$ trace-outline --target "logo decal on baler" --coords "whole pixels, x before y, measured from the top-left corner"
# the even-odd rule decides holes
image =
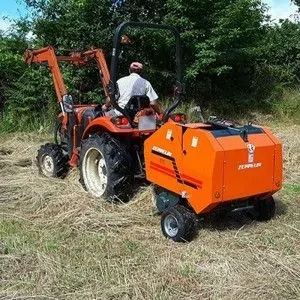
[[[251,144],[247,144],[248,154],[248,163],[253,163],[254,161],[254,155],[255,149],[255,145]]]
[[[159,156],[172,162],[172,165],[173,169],[172,169],[150,161],[150,168],[157,171],[174,178],[176,178],[177,182],[187,185],[195,189],[202,188],[202,181],[196,179],[187,175],[179,173],[175,158],[173,157],[171,152],[161,148],[155,146],[153,147],[152,148],[152,153]]]
[[[168,157],[172,157],[172,153],[171,152],[159,147],[155,146],[152,147],[152,152],[155,151],[168,156]]]
[[[254,162],[255,146],[255,145],[249,143],[248,145],[247,143],[248,155],[248,163],[246,164],[241,164],[238,166],[238,170],[250,169],[262,167],[262,163],[261,162],[255,163]]]

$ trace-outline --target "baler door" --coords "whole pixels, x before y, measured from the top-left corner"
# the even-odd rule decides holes
[[[240,136],[231,136],[216,138],[224,150],[225,158],[224,162],[223,193],[223,200],[232,200],[260,194],[273,190],[274,163],[275,147],[271,139],[266,134],[262,133],[260,134],[250,134],[248,142],[244,142]]]

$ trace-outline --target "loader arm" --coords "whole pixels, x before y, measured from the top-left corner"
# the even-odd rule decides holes
[[[52,74],[53,80],[54,85],[58,101],[58,102],[62,102],[63,98],[63,96],[68,94],[58,63],[58,60],[54,50],[52,47],[46,47],[37,50],[33,50],[29,49],[25,51],[24,58],[26,63],[29,64],[44,64],[48,66],[49,67]]]
[[[71,52],[69,56],[57,56],[54,51],[53,47],[46,47],[41,49],[35,50],[26,50],[24,57],[26,63],[31,64],[44,64],[48,66],[52,74],[53,80],[58,102],[62,102],[64,96],[68,94],[60,69],[58,62],[68,62],[78,66],[88,65],[96,62],[99,70],[101,82],[104,90],[105,96],[108,97],[108,86],[110,78],[110,75],[102,49],[93,49],[85,51],[81,51]]]
[[[103,51],[101,50],[103,49],[92,49],[81,53],[84,60],[88,59],[88,60],[92,59],[96,60],[98,67],[100,75],[100,77],[104,91],[106,97],[109,97],[109,93],[108,89],[110,78],[110,74],[108,68]]]

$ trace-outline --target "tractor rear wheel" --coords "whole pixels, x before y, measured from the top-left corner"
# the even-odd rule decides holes
[[[275,213],[275,202],[272,196],[265,199],[258,200],[254,205],[254,209],[252,217],[254,220],[261,221],[267,221],[274,217]]]
[[[106,133],[99,135],[93,135],[82,143],[80,155],[80,181],[83,186],[89,193],[95,197],[113,201],[127,202],[132,194],[134,178],[132,170],[131,156],[126,150],[128,148],[117,139]]]
[[[187,242],[192,240],[195,235],[196,225],[196,216],[192,211],[181,205],[177,205],[172,207],[167,208],[162,214],[161,219],[161,226],[164,236],[176,242]]]
[[[47,177],[57,177],[61,178],[65,177],[68,171],[68,156],[64,154],[62,148],[58,145],[50,143],[41,146],[36,157],[37,161],[37,165],[40,173]]]

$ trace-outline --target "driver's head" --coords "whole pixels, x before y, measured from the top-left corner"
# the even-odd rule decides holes
[[[142,72],[143,66],[141,63],[137,62],[133,62],[130,64],[129,71],[131,73],[136,73],[140,74]]]

